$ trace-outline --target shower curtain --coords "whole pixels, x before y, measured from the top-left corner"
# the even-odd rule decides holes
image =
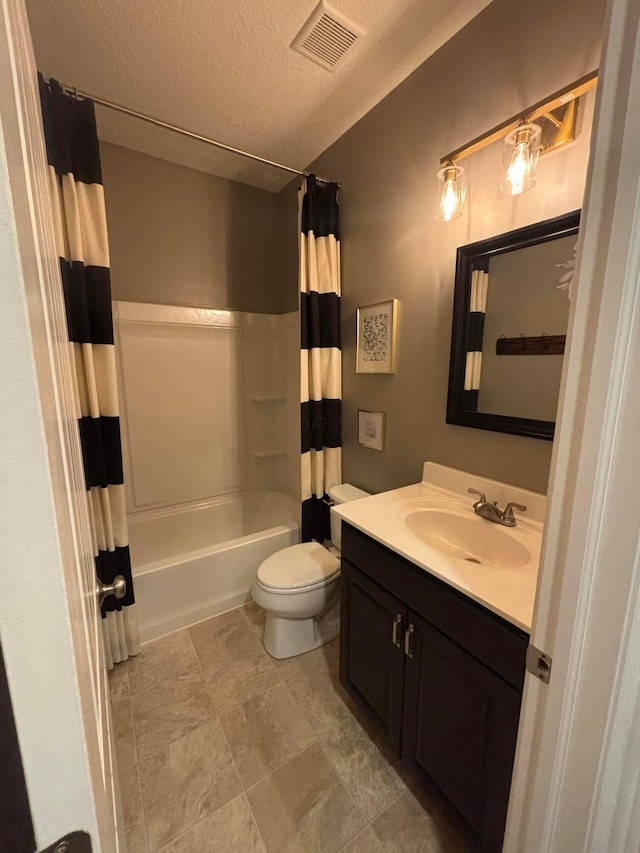
[[[340,260],[338,185],[334,183],[322,185],[310,175],[300,191],[300,240],[299,263],[301,341],[301,413],[302,541],[322,541],[330,536],[328,494],[331,487],[342,482],[341,423]]]
[[[464,383],[463,404],[465,411],[478,411],[478,404],[481,375],[484,329],[484,323],[486,312],[489,276],[488,271],[488,260],[483,260],[472,270],[467,337],[467,348]]]
[[[56,236],[66,311],[72,362],[75,367],[75,395],[97,575],[102,584],[110,584],[118,574],[126,578],[127,592],[122,600],[109,595],[102,606],[106,661],[108,668],[140,652],[129,551],[124,490],[110,285],[109,252],[99,150],[93,103],[67,96],[56,81],[47,82],[39,74],[39,82]]]

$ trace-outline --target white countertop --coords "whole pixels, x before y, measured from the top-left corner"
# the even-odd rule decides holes
[[[531,629],[537,581],[546,497],[542,495],[426,462],[423,482],[333,507],[332,512],[354,527],[528,633]],[[437,501],[447,511],[477,520],[480,534],[491,533],[479,526],[486,525],[497,528],[524,545],[531,554],[531,559],[523,565],[507,567],[472,563],[458,557],[449,555],[427,544],[406,526],[404,519],[413,506],[418,506],[425,498]],[[465,493],[468,485],[485,491],[489,500],[499,500],[502,506],[505,499],[524,503],[530,508],[525,518],[518,516],[516,528],[507,528],[476,516],[472,508],[475,498]]]

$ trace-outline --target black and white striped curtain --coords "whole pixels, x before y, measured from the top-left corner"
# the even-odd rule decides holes
[[[478,411],[478,401],[481,375],[484,328],[484,323],[486,312],[488,289],[488,266],[479,266],[472,270],[467,336],[467,348],[465,372],[463,402],[464,411]]]
[[[301,223],[299,269],[301,340],[301,361],[302,541],[322,540],[329,537],[328,490],[342,481],[341,420],[342,395],[341,382],[340,287],[340,255],[338,185],[334,183],[323,185],[310,175],[301,190]]]
[[[110,584],[117,575],[123,575],[127,583],[127,594],[119,601],[110,595],[102,606],[106,659],[109,668],[140,650],[129,551],[124,489],[110,284],[109,253],[101,169],[93,102],[67,96],[56,81],[46,82],[40,74],[39,81],[56,237],[62,280],[72,361],[75,367],[75,394],[97,574],[101,583]]]

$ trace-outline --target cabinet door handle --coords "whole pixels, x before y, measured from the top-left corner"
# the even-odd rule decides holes
[[[397,648],[401,648],[401,641],[399,637],[399,634],[402,629],[403,618],[401,614],[396,614],[395,618],[393,622],[392,631],[392,642]]]
[[[414,624],[410,623],[405,633],[404,638],[404,650],[406,657],[413,658],[414,654],[413,650],[411,646],[411,636],[415,630]]]

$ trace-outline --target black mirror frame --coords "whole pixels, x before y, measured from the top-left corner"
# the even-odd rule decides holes
[[[466,360],[471,282],[471,274],[474,262],[499,254],[572,234],[578,234],[580,219],[579,210],[475,243],[457,248],[448,394],[446,423],[549,440],[553,439],[556,422],[522,418],[472,411],[463,408],[463,395]]]

